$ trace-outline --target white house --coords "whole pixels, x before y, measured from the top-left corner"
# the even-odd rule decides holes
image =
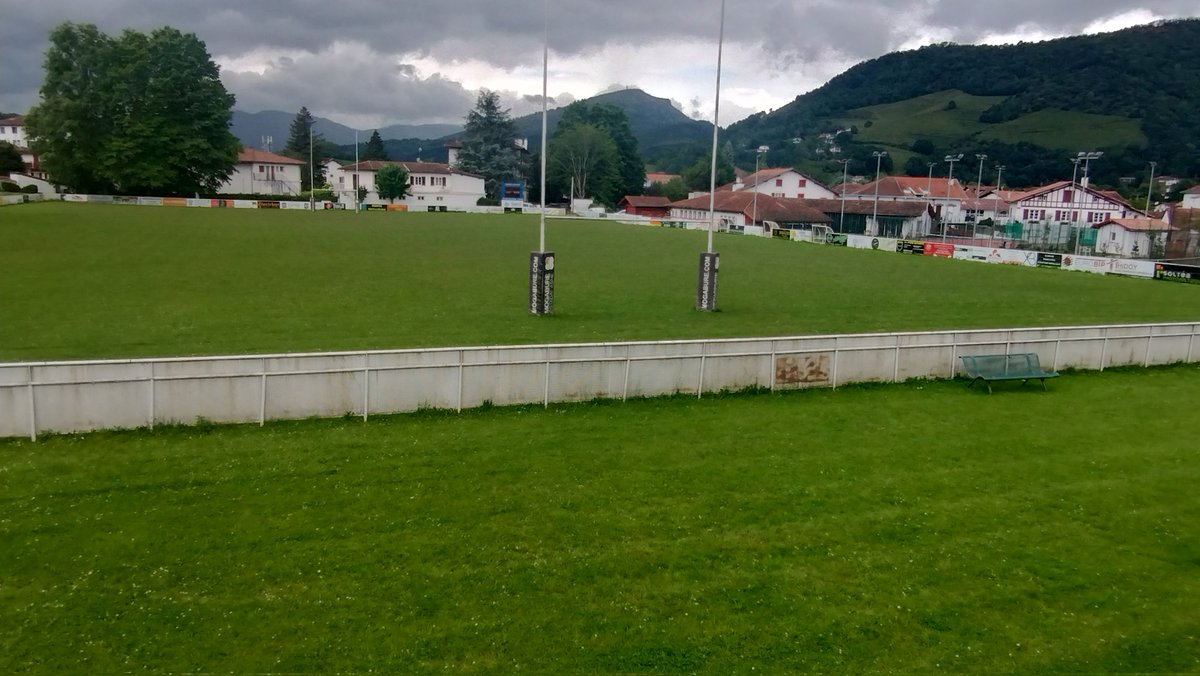
[[[244,148],[239,152],[238,160],[230,177],[218,190],[218,194],[298,195],[301,191],[301,170],[305,162],[262,150]]]
[[[30,149],[23,115],[11,115],[0,119],[0,142],[8,142],[17,148],[25,165],[25,174],[34,179],[45,180],[47,176],[41,167],[38,156]]]
[[[778,198],[801,199],[829,199],[837,196],[832,190],[816,180],[791,168],[764,168],[720,189],[728,189],[736,192],[745,191],[756,192]]]
[[[1137,258],[1146,258],[1155,257],[1157,251],[1161,251],[1166,245],[1172,227],[1163,221],[1146,218],[1108,219],[1092,226],[1097,232],[1096,252],[1108,255]]]
[[[437,210],[465,210],[476,206],[479,200],[485,196],[484,177],[460,171],[442,163],[370,160],[338,167],[327,174],[327,179],[334,190],[353,199],[355,188],[361,186],[367,190],[365,203],[380,204],[385,202],[377,195],[375,182],[376,172],[388,165],[400,165],[408,172],[410,186],[409,195],[400,202],[412,210],[422,211]]]
[[[1200,185],[1197,185],[1184,192],[1181,207],[1187,209],[1191,209],[1200,208]]]
[[[1031,190],[1018,197],[1011,205],[1011,218],[1025,225],[1025,239],[1036,242],[1060,242],[1069,241],[1071,228],[1096,226],[1111,220],[1121,220],[1147,217],[1144,213],[1127,203],[1118,193],[1098,190],[1072,181],[1062,181]]]

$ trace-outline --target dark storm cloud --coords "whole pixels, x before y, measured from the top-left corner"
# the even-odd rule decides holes
[[[357,76],[384,101],[345,86],[347,75],[328,63],[331,46],[338,42],[360,44],[386,64],[398,55],[447,62],[479,59],[503,70],[540,61],[544,0],[408,0],[399,3],[380,0],[211,0],[186,3],[172,0],[0,0],[0,110],[23,110],[36,101],[48,31],[62,21],[94,23],[110,34],[125,28],[146,30],[167,24],[198,35],[218,59],[234,59],[252,53],[278,52],[266,74],[226,73],[226,80],[244,102],[265,105],[272,101],[285,111],[326,97],[361,114],[386,111],[429,114],[441,105],[460,107],[472,94],[428,72],[423,78],[400,63]],[[1132,4],[1118,0],[1011,0],[1004,3],[935,0],[761,0],[750,9],[740,3],[728,3],[726,43],[744,50],[761,48],[763,69],[787,69],[796,65],[872,58],[930,35],[939,40],[975,42],[992,35],[1034,30],[1043,35],[1077,33],[1095,21],[1133,10],[1145,10],[1153,16],[1172,17],[1200,15],[1197,0],[1142,0]],[[550,3],[550,44],[556,55],[587,55],[605,47],[716,40],[718,0],[608,0],[556,0]],[[295,79],[297,68],[319,69],[323,79]],[[313,58],[295,58],[295,52],[307,52]]]

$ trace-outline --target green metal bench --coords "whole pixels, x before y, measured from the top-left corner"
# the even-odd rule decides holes
[[[1037,353],[1020,353],[1005,355],[978,355],[961,357],[968,377],[972,378],[969,388],[981,380],[987,385],[989,394],[992,392],[991,381],[1021,380],[1023,385],[1031,380],[1039,380],[1045,390],[1045,379],[1059,376],[1057,372],[1045,370],[1041,367]]]

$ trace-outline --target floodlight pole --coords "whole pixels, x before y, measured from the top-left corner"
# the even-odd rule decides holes
[[[929,171],[928,177],[927,192],[928,205],[927,210],[933,206],[932,184],[933,172],[937,162],[929,162],[927,164]],[[932,226],[932,219],[930,219],[930,223]]]
[[[1150,180],[1149,184],[1145,211],[1148,218],[1150,217],[1151,203],[1157,162],[1152,160],[1149,164],[1151,169],[1150,174]]]
[[[882,158],[888,154],[886,151],[876,151],[871,154],[877,161],[877,167],[874,194],[874,201],[872,221],[872,226],[877,230],[873,234],[877,236],[881,234],[878,227],[878,218],[877,214],[878,208],[879,186],[881,163]]]
[[[309,150],[310,196],[310,211],[315,211],[315,187],[314,182],[315,178],[315,174],[313,162],[313,134],[312,123],[309,126]]]
[[[997,169],[997,183],[996,192],[994,193],[995,211],[993,221],[992,234],[993,240],[995,236],[995,228],[996,224],[999,220],[999,206],[1000,198],[999,194],[1001,190],[1002,180],[1002,173],[1006,166],[998,164],[994,167]]]
[[[528,306],[531,314],[540,315],[550,315],[553,310],[555,263],[555,253],[546,251],[545,223],[546,209],[546,173],[548,149],[547,145],[548,71],[548,32],[549,0],[544,1],[543,77],[540,172],[539,249],[530,255],[529,268],[529,297]]]
[[[696,306],[698,310],[710,312],[716,310],[717,282],[719,263],[719,254],[713,251],[713,239],[716,226],[715,199],[717,159],[718,149],[720,97],[720,88],[725,10],[725,0],[721,0],[720,23],[718,45],[715,100],[714,107],[712,156],[711,160],[709,222],[707,241],[707,251],[700,256]]]
[[[942,242],[945,243],[946,239],[946,232],[948,224],[948,220],[949,208],[951,200],[951,190],[953,179],[954,164],[962,160],[963,156],[961,153],[957,155],[947,155],[944,160],[949,163],[950,167],[947,183],[946,200],[947,198],[946,212],[946,216],[943,220],[942,229]]]
[[[358,131],[356,128],[355,133],[355,170],[353,176],[353,201],[356,214],[361,211],[359,201],[359,148]]]
[[[752,225],[757,225],[757,197],[758,193],[757,186],[759,167],[759,161],[763,153],[769,151],[769,147],[765,145],[760,145],[756,150],[756,166],[754,175],[752,178],[757,182],[752,187],[754,191],[752,211]]]
[[[838,230],[839,234],[844,232],[844,223],[845,207],[848,172],[848,165],[851,160],[846,158],[837,161],[843,165],[843,179],[840,194],[841,200]]]
[[[980,206],[982,194],[982,178],[984,161],[989,157],[985,154],[976,154],[975,158],[979,159],[979,170],[977,184],[976,206]],[[975,217],[973,222],[972,235],[972,245],[975,244],[974,240],[977,236],[977,228],[982,209],[975,209]]]

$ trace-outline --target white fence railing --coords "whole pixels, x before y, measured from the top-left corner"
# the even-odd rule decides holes
[[[350,414],[363,417],[429,408],[462,410],[490,402],[498,405],[561,402],[685,393],[702,396],[713,391],[750,388],[790,389],[956,376],[960,355],[1036,352],[1044,366],[1054,368],[1101,369],[1116,365],[1156,365],[1200,360],[1200,323],[1159,324],[818,336],[779,338],[484,347],[332,353],[59,362],[0,363],[0,438],[41,434],[207,421],[237,423]]]

